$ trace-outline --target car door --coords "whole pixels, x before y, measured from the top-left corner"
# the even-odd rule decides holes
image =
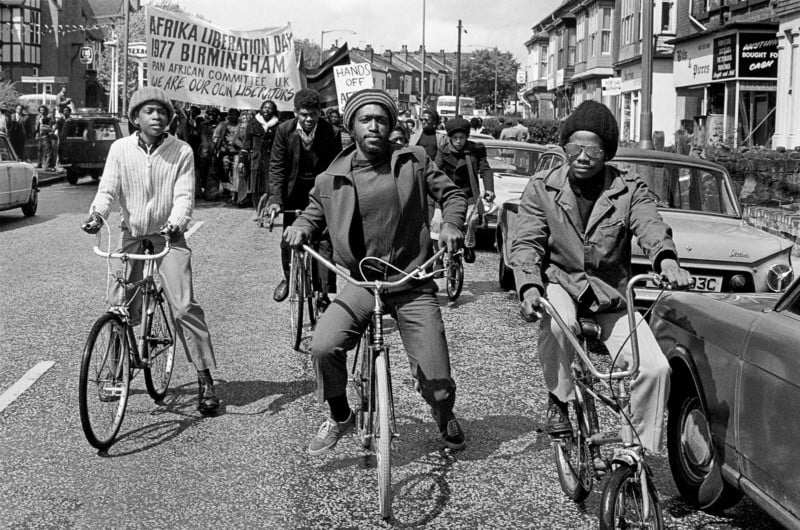
[[[800,461],[797,450],[800,437],[800,355],[797,346],[800,341],[800,304],[796,301],[782,310],[766,312],[754,324],[745,349],[737,406],[738,446],[742,461],[742,471],[756,486],[793,513],[800,513]]]
[[[8,163],[0,161],[0,211],[8,208],[13,204],[12,195],[12,191],[11,176]]]
[[[0,135],[0,164],[3,168],[4,177],[7,181],[7,205],[21,204],[26,201],[29,194],[30,186],[25,187],[24,178],[24,172],[19,168],[12,150],[9,145],[6,137]]]

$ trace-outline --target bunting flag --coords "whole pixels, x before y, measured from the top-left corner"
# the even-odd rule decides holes
[[[109,23],[84,25],[85,24],[58,24],[54,25],[44,24],[38,24],[31,22],[17,21],[10,23],[14,26],[23,26],[38,29],[42,35],[56,34],[61,35],[73,32],[83,32],[95,30],[97,31],[106,29],[111,30],[117,28],[118,24]]]
[[[306,87],[316,90],[320,94],[321,104],[322,108],[334,107],[338,106],[338,99],[333,70],[334,66],[350,64],[350,58],[348,45],[346,43],[337,49],[316,68],[304,68],[302,60],[300,68],[301,79],[305,78]]]

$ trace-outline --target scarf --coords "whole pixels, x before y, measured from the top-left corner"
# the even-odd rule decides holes
[[[269,129],[273,127],[277,124],[279,120],[278,120],[277,116],[273,116],[269,121],[266,121],[262,115],[259,112],[256,116],[256,119],[261,125],[265,132],[268,132]]]
[[[310,134],[305,133],[298,119],[297,130],[300,137],[302,141],[304,149],[308,150],[311,149],[314,140],[315,134],[317,128],[316,125]]]

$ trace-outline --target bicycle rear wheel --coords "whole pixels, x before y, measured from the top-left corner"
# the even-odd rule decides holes
[[[464,269],[462,260],[458,256],[453,256],[449,261],[446,277],[446,290],[450,301],[454,301],[459,297],[463,287],[464,275]]]
[[[95,322],[89,334],[82,356],[79,381],[79,409],[82,428],[89,444],[102,451],[111,446],[122,424],[129,395],[130,381],[130,363],[125,334],[127,329],[118,316],[107,312]]]
[[[603,493],[601,503],[601,514],[600,529],[605,530],[635,528],[645,528],[655,530],[661,530],[663,526],[663,519],[656,489],[650,476],[649,469],[645,468],[650,509],[649,514],[644,514],[643,490],[641,481],[636,469],[626,464],[622,464],[613,471]]]
[[[591,452],[587,440],[590,432],[581,400],[570,403],[571,420],[573,431],[567,435],[561,436],[553,441],[554,458],[558,472],[559,480],[563,492],[573,501],[579,503],[586,499],[591,492],[593,480]]]
[[[380,515],[385,520],[391,518],[391,503],[392,499],[391,484],[391,443],[393,435],[391,431],[391,415],[389,381],[388,369],[385,356],[381,353],[375,360],[377,403],[377,431],[374,436],[374,446],[376,451]]]
[[[147,365],[143,371],[147,392],[154,401],[159,402],[165,398],[170,381],[174,363],[175,349],[175,342],[171,323],[174,322],[169,304],[164,301],[163,289],[159,288],[157,292],[149,297],[147,316],[149,323],[144,343],[144,354],[147,360]]]
[[[289,281],[293,283],[293,289],[290,290],[290,295],[289,299],[292,337],[292,346],[294,350],[299,350],[302,339],[303,323],[303,313],[306,294],[305,291],[305,284],[304,273],[299,254],[294,252]]]
[[[308,308],[308,314],[310,326],[313,328],[317,321],[319,316],[319,312],[318,297],[321,293],[316,292],[314,288],[314,266],[311,255],[306,253],[305,258],[305,289],[306,301]]]

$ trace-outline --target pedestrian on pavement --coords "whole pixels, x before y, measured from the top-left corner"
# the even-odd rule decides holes
[[[9,121],[8,110],[6,103],[0,103],[0,133],[8,134],[8,125]]]
[[[492,136],[497,139],[500,139],[501,132],[508,126],[505,122],[505,118],[501,116],[497,120],[492,130]]]
[[[321,110],[319,92],[308,88],[297,91],[294,99],[295,117],[278,125],[271,153],[269,171],[269,185],[270,193],[268,208],[270,214],[276,214],[283,209],[283,228],[284,232],[294,221],[297,215],[287,210],[304,210],[309,202],[309,193],[314,185],[315,177],[323,172],[341,150],[341,137],[337,136],[332,126],[325,120],[320,120]],[[274,301],[282,302],[288,294],[288,281],[291,258],[291,248],[282,240],[281,247],[282,265],[284,277],[273,292]],[[327,293],[334,293],[336,288],[335,274],[323,274],[319,277],[323,308],[329,303]],[[330,257],[330,241],[326,239],[320,242],[320,252]]]
[[[516,140],[523,142],[527,142],[530,134],[528,127],[522,123],[522,119],[516,120],[516,124],[512,127],[515,129],[517,135]]]
[[[197,157],[199,165],[197,169],[197,180],[195,192],[195,197],[202,197],[207,200],[219,200],[221,193],[215,171],[213,171],[214,161],[215,145],[213,135],[219,120],[219,110],[212,107],[206,111],[205,116],[198,116],[196,122],[198,130],[199,140],[198,153]]]
[[[232,203],[236,203],[236,188],[234,188],[234,177],[235,159],[241,149],[241,141],[239,135],[239,127],[240,111],[236,108],[230,108],[227,113],[226,119],[218,124],[214,130],[213,137],[215,153],[213,169],[218,180],[223,183],[223,195]]]
[[[243,164],[242,173],[246,175],[247,185],[247,194],[253,206],[257,206],[261,196],[268,191],[269,166],[271,151],[279,121],[276,102],[272,101],[265,101],[261,106],[260,110],[248,124],[245,133],[240,159]]]
[[[343,151],[317,179],[307,208],[284,234],[284,240],[292,246],[298,246],[328,229],[331,235],[336,263],[360,279],[359,261],[367,256],[379,257],[394,267],[365,274],[368,280],[383,278],[391,282],[405,276],[394,269],[411,273],[432,256],[427,198],[443,205],[444,221],[439,240],[452,252],[461,246],[466,201],[463,192],[440,171],[420,147],[405,148],[389,143],[388,137],[397,120],[398,111],[393,99],[384,90],[364,89],[351,95],[344,112],[344,123],[354,137],[355,146]],[[385,307],[395,318],[408,356],[412,375],[422,396],[431,407],[444,446],[454,449],[465,448],[464,434],[453,412],[457,387],[451,375],[448,347],[433,279],[420,284],[412,282],[400,290],[381,296]],[[334,447],[354,426],[355,419],[347,400],[347,351],[354,348],[369,322],[374,304],[373,294],[367,289],[347,284],[318,322],[313,334],[311,348],[317,383],[317,398],[328,403],[330,414],[309,444],[309,454],[318,455]]]
[[[572,330],[577,326],[577,315],[592,314],[602,329],[601,339],[613,356],[619,355],[619,364],[628,365],[632,358],[629,328],[623,293],[631,272],[631,240],[634,235],[651,260],[651,266],[675,287],[688,287],[690,274],[680,267],[670,228],[662,220],[644,182],[634,173],[623,173],[608,163],[617,151],[619,132],[615,117],[605,105],[589,99],[580,104],[562,124],[560,142],[567,156],[567,163],[535,176],[524,191],[520,204],[516,232],[511,242],[509,263],[514,269],[523,318],[533,322],[538,316],[540,297],[545,296]],[[632,425],[646,450],[658,450],[661,440],[665,406],[668,393],[670,367],[647,324],[637,327],[641,365],[631,384]],[[566,403],[574,398],[574,386],[570,374],[570,366],[575,353],[561,329],[548,315],[543,315],[537,350],[548,391],[548,408],[545,430],[552,435],[572,431]],[[635,320],[643,321],[638,312]]]
[[[15,112],[9,117],[7,125],[8,129],[8,138],[19,160],[26,161],[25,152],[25,144],[28,136],[27,131],[28,126],[27,121],[27,117],[24,111],[24,106],[18,103],[15,107]]]
[[[326,112],[326,118],[333,127],[335,133],[341,137],[342,149],[346,148],[353,143],[352,139],[349,133],[342,125],[341,115],[337,107],[331,107]]]
[[[504,123],[504,127],[501,131],[499,137],[500,140],[509,140],[518,141],[518,131],[516,127],[516,120],[512,120]]]
[[[41,169],[43,168],[49,171],[55,171],[55,155],[53,149],[54,128],[50,117],[48,116],[49,110],[45,105],[40,105],[38,109],[38,113],[36,124],[36,138],[38,142],[38,163],[37,168]]]
[[[437,133],[437,126],[439,122],[439,115],[433,108],[427,108],[422,111],[420,119],[421,127],[413,132],[409,141],[409,146],[422,146],[425,150],[431,160],[435,160],[438,150],[444,147],[447,142],[447,135]]]
[[[183,235],[192,217],[195,176],[192,150],[188,144],[166,133],[174,114],[173,106],[162,89],[144,86],[134,93],[129,103],[129,119],[139,130],[135,134],[116,140],[111,146],[96,196],[90,208],[90,216],[82,228],[91,234],[97,232],[111,211],[112,204],[118,202],[121,208],[122,224],[121,241],[118,252],[143,253],[146,240],[152,244],[156,253],[164,249],[165,242],[159,231],[169,233],[171,249],[158,263],[158,270],[165,294],[174,314],[176,333],[189,359],[197,369],[199,390],[198,410],[205,415],[216,413],[219,405],[211,371],[216,369],[215,355],[203,309],[194,297],[190,250]],[[143,262],[135,261],[128,266],[129,280],[138,281],[142,276]],[[131,318],[134,322],[140,318],[141,307],[131,307]],[[125,295],[118,285],[114,300]]]
[[[59,152],[59,147],[63,140],[64,130],[65,125],[67,121],[71,118],[71,109],[69,106],[65,106],[62,110],[62,115],[55,120],[54,132],[55,142],[54,150],[57,156]],[[58,162],[58,155],[57,160]]]
[[[446,129],[449,141],[438,153],[435,159],[436,166],[446,173],[449,178],[463,191],[467,199],[468,207],[466,216],[467,222],[464,244],[464,261],[473,264],[475,260],[476,232],[481,223],[485,213],[483,203],[481,199],[481,188],[479,179],[483,181],[484,198],[491,203],[495,198],[493,174],[489,165],[485,145],[469,140],[470,122],[462,118],[451,118],[446,125]]]
[[[56,117],[60,117],[65,107],[70,107],[72,111],[73,109],[71,108],[73,103],[71,98],[67,94],[67,86],[63,85],[60,88],[59,92],[56,96]]]

